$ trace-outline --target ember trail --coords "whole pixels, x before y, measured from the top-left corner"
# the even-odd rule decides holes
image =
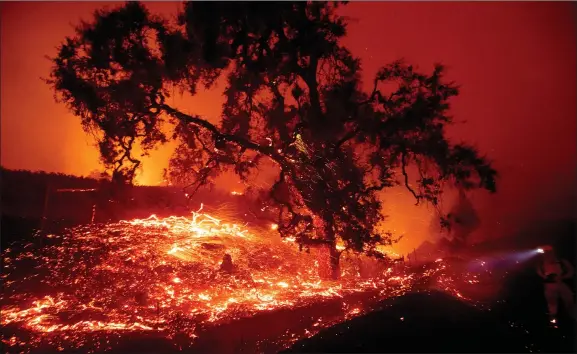
[[[103,336],[128,332],[153,332],[171,339],[178,333],[192,343],[197,335],[197,325],[215,325],[281,308],[305,306],[325,299],[344,298],[348,295],[365,291],[377,291],[380,297],[401,294],[409,290],[415,280],[413,275],[394,274],[391,268],[379,268],[371,278],[361,278],[355,267],[354,256],[344,256],[341,279],[337,281],[323,280],[319,275],[319,252],[300,252],[294,244],[274,236],[273,230],[249,230],[239,225],[207,214],[199,210],[189,218],[172,216],[165,218],[151,217],[102,225],[82,226],[67,230],[63,235],[47,235],[54,243],[39,251],[31,249],[18,255],[9,248],[3,254],[5,289],[2,300],[2,326],[17,326],[32,332],[32,339],[26,346],[52,345],[70,349],[100,345],[86,342],[93,336]],[[17,267],[31,261],[35,266],[35,272],[21,279],[12,279]],[[224,253],[232,256],[234,268],[230,274],[220,269]],[[312,335],[316,331],[333,323],[326,321],[304,331],[302,335]],[[12,346],[25,343],[14,337],[4,339],[5,344]],[[363,312],[358,308],[350,308],[340,320]],[[191,321],[187,327],[180,323],[183,317]]]

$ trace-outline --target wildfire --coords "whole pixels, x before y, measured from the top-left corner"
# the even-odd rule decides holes
[[[294,243],[279,241],[274,228],[249,230],[237,224],[203,213],[199,210],[189,218],[172,216],[165,218],[151,217],[102,225],[83,226],[70,229],[63,235],[50,235],[51,244],[39,250],[16,253],[7,248],[3,253],[4,267],[3,277],[5,288],[2,297],[2,327],[15,326],[29,331],[31,338],[25,343],[16,337],[2,338],[5,346],[19,348],[35,348],[45,345],[74,349],[91,346],[96,350],[109,349],[108,344],[102,347],[88,341],[92,334],[106,335],[125,332],[153,332],[169,338],[183,333],[192,344],[200,327],[213,326],[281,308],[296,308],[329,299],[339,299],[355,293],[373,292],[377,301],[386,296],[398,295],[410,289],[415,279],[414,275],[388,271],[378,271],[370,277],[361,277],[352,260],[343,259],[341,280],[337,282],[324,280],[319,275],[319,254],[300,252]],[[279,346],[285,346],[302,337],[312,335],[324,327],[362,313],[358,307],[344,308],[330,320],[319,322],[301,333],[288,335]],[[233,258],[235,270],[231,275],[218,270],[225,253]],[[35,273],[19,278],[17,274],[22,264],[33,264]],[[189,325],[182,326],[183,319],[189,320]]]

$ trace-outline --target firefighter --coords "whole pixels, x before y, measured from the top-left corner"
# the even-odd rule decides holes
[[[543,253],[541,261],[538,267],[537,272],[544,281],[544,295],[548,307],[549,319],[552,324],[556,324],[558,309],[559,299],[563,302],[564,308],[571,318],[575,319],[575,313],[573,293],[569,286],[563,282],[563,280],[572,278],[574,273],[573,267],[567,260],[558,258],[553,250],[552,246],[547,245],[540,248]]]

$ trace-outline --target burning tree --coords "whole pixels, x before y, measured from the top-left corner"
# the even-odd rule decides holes
[[[181,143],[170,162],[169,175],[172,180],[197,186],[212,182],[217,174],[231,167],[244,180],[260,168],[266,159],[278,167],[278,178],[263,199],[274,212],[279,234],[284,237],[293,237],[301,247],[323,246],[329,248],[333,277],[337,278],[340,253],[345,249],[381,257],[375,246],[393,242],[391,233],[378,233],[377,226],[383,218],[378,192],[402,183],[416,199],[438,206],[444,185],[457,185],[465,189],[480,188],[495,191],[495,170],[471,145],[450,143],[444,130],[452,121],[448,114],[449,100],[458,93],[457,87],[443,78],[444,68],[438,64],[430,75],[419,72],[401,60],[382,67],[374,79],[368,93],[361,88],[361,61],[339,42],[346,34],[346,21],[338,12],[339,3],[309,2],[248,3],[186,2],[175,23],[149,13],[143,5],[131,2],[112,10],[98,10],[91,22],[83,22],[59,48],[48,82],[61,100],[81,119],[84,129],[97,137],[103,163],[128,181],[132,180],[140,162],[133,154],[133,146],[139,143],[145,153],[170,139]],[[220,77],[227,83],[220,125],[170,104],[167,99],[175,88],[192,96],[200,88],[211,88]],[[166,133],[167,127],[173,127],[172,136]]]

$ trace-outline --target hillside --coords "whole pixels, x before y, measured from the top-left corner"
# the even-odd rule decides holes
[[[187,215],[204,204],[205,210],[220,208],[233,209],[238,212],[243,211],[247,204],[244,196],[233,195],[221,190],[200,189],[190,200],[181,188],[154,186],[129,186],[119,189],[107,181],[58,173],[48,173],[41,171],[13,170],[1,168],[1,205],[3,240],[7,241],[30,234],[33,229],[40,228],[43,215],[47,219],[43,228],[50,230],[81,224],[106,222],[138,217],[147,217],[152,214],[165,216],[172,215]]]

